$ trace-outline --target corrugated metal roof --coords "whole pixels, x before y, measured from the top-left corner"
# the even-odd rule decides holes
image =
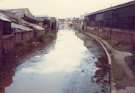
[[[13,28],[20,29],[26,31],[30,31],[33,30],[28,27],[14,23],[12,23],[11,26]]]
[[[131,5],[135,5],[135,1],[131,1],[131,2],[126,3],[115,6],[101,10],[91,13],[90,13],[86,16],[91,15],[102,13],[104,12],[113,10],[121,8],[130,6]]]
[[[49,20],[49,17],[46,16],[42,17],[43,16],[39,17],[39,16],[34,18],[39,21]]]
[[[44,28],[36,24],[30,23],[26,21],[23,21],[24,24],[27,25],[32,28],[36,30],[46,30]]]
[[[19,8],[17,9],[9,9],[5,10],[8,11],[19,17],[24,17],[24,15],[28,16],[32,18],[34,18],[34,17],[31,13],[28,8]]]
[[[37,30],[44,30],[44,28],[38,25],[34,24],[30,24],[32,27],[33,25],[33,29],[34,28]]]
[[[9,11],[4,10],[0,10],[0,13],[3,14],[8,17],[8,19],[12,22],[18,22],[19,20],[19,18],[15,15]]]
[[[6,21],[11,22],[11,21],[7,16],[2,13],[0,13],[0,19]]]

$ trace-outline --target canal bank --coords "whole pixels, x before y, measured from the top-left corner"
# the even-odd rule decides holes
[[[81,33],[77,31],[76,33],[78,37],[79,36],[83,41],[84,39],[85,46],[89,49],[93,48],[92,47],[92,45],[96,45],[97,49],[95,51],[98,51],[98,53],[94,55],[96,55],[98,59],[98,63],[97,61],[96,65],[98,68],[98,70],[96,72],[94,77],[96,77],[96,82],[100,83],[104,85],[105,90],[103,90],[103,93],[111,93],[111,75],[112,77],[111,72],[112,74],[111,69],[111,57],[108,52],[108,51],[103,43],[90,35],[89,34]],[[92,44],[90,43],[92,40],[93,42]],[[94,53],[96,52],[92,52]],[[94,47],[95,49],[95,46]]]
[[[55,40],[57,36],[57,31],[53,32],[55,31],[50,31],[52,32],[49,32],[45,34],[44,34],[41,36],[36,40],[32,41],[22,44],[21,44],[15,47],[17,48],[14,50],[15,54],[14,57],[15,55],[16,61],[18,61],[24,59],[25,59],[26,56],[29,55],[33,54],[33,52],[38,51],[40,49],[44,48],[45,47],[50,43],[54,41],[55,41]]]
[[[129,67],[127,63],[127,60],[126,59],[131,56],[132,56],[132,54],[128,52],[120,51],[115,49],[106,41],[102,39],[101,38],[94,35],[88,32],[84,32],[84,34],[90,37],[92,37],[98,40],[98,41],[103,43],[108,51],[111,58],[112,64],[111,62],[112,68],[112,93],[134,93],[135,90],[134,89],[135,83],[133,82],[134,80],[134,74],[130,68]]]
[[[1,10],[0,13],[1,17],[0,15],[0,61],[1,63],[5,61],[9,58],[14,59],[14,57],[18,58],[21,56],[25,55],[30,51],[37,47],[42,45],[42,43],[44,43],[49,39],[54,39],[57,33],[57,21],[55,17],[44,17],[46,16],[41,17],[37,17],[31,14],[31,12],[26,8],[22,8],[20,9]]]
[[[14,72],[15,74],[11,76],[13,80],[9,86],[5,88],[5,93],[56,93],[108,93],[106,87],[107,85],[96,81],[98,80],[102,81],[100,77],[98,79],[96,75],[107,74],[102,72],[99,67],[95,66],[99,63],[99,58],[102,54],[102,49],[101,51],[99,47],[92,39],[90,43],[88,44],[92,46],[89,49],[85,46],[86,42],[90,41],[91,40],[84,41],[80,39],[75,35],[75,31],[73,30],[60,30],[58,33],[57,38],[53,46],[50,45],[49,50],[49,52],[45,52],[49,49],[44,48],[40,50],[41,52],[32,56],[33,57],[27,58],[22,62],[22,64],[14,68]],[[100,73],[101,74],[96,74],[96,73]]]

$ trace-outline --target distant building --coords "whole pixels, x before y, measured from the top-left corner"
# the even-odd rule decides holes
[[[86,25],[93,26],[101,26],[113,28],[123,29],[127,29],[134,30],[135,28],[135,11],[134,13],[135,9],[135,1],[133,1],[123,4],[112,7],[102,10],[92,13],[89,13],[89,14],[85,16],[85,20],[84,20]]]

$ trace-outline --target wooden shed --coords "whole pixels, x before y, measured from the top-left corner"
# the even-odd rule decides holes
[[[8,53],[9,55],[9,52],[13,50],[14,46],[14,42],[13,31],[11,28],[11,20],[5,15],[1,13],[0,14],[0,61],[3,61],[3,57],[7,55]]]

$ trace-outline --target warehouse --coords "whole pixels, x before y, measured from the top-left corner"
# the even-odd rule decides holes
[[[135,11],[135,1],[134,1],[124,4],[116,6],[103,10],[98,11],[87,15],[86,17],[85,15],[85,21],[87,25],[96,26],[102,26],[109,27],[113,28],[126,29],[134,30],[135,28],[135,20],[134,22],[135,18],[135,14],[134,9]]]

